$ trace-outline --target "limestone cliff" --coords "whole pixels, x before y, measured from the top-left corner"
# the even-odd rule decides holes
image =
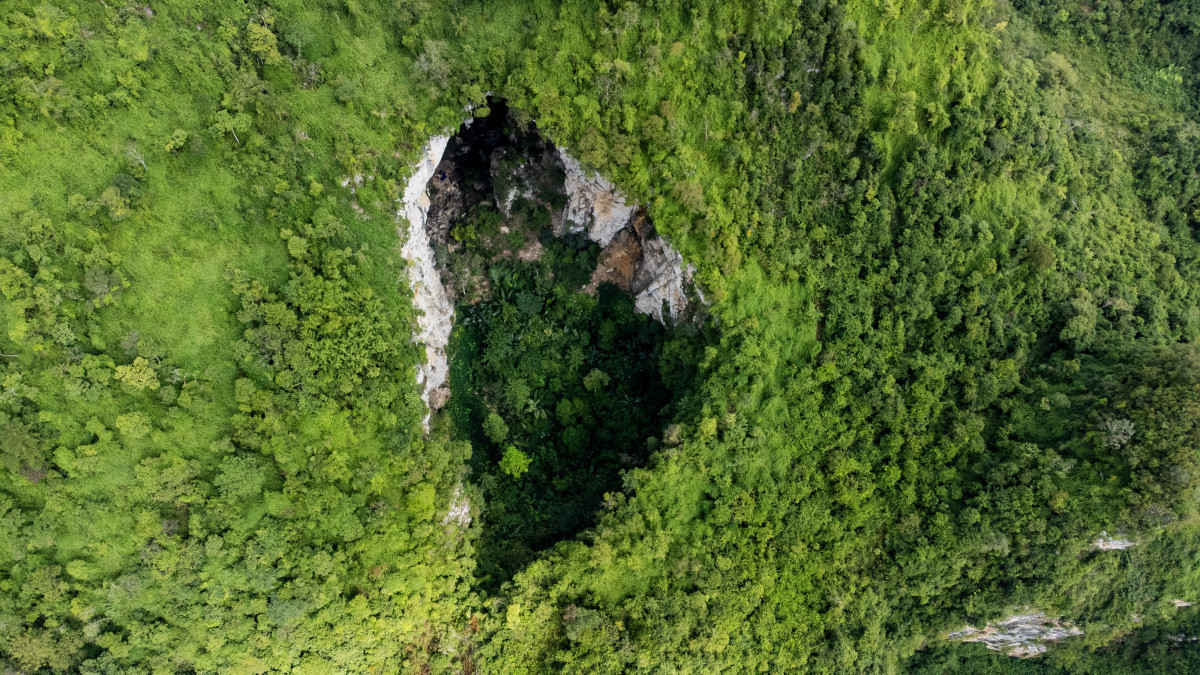
[[[645,211],[636,204],[631,205],[613,184],[597,174],[590,174],[563,149],[558,151],[566,172],[565,190],[567,202],[561,221],[566,232],[584,233],[603,248],[600,266],[592,282],[611,281],[633,293],[637,310],[664,322],[663,307],[665,301],[668,315],[680,317],[688,307],[688,288],[695,270],[692,266],[684,264],[681,254],[645,224]],[[632,262],[632,274],[622,274],[619,261],[629,258]],[[631,233],[633,238],[617,236],[623,231]],[[628,283],[621,283],[628,276]]]
[[[560,147],[558,153],[566,172],[564,188],[567,198],[567,203],[563,216],[563,220],[566,231],[574,233],[584,233],[602,247],[608,246],[614,236],[628,224],[637,206],[627,204],[625,197],[618,192],[613,184],[600,176],[583,170],[579,162]]]
[[[426,361],[419,369],[417,379],[422,391],[422,399],[432,408],[438,408],[445,399],[444,388],[448,373],[446,349],[452,328],[454,311],[453,303],[442,283],[426,230],[426,223],[430,204],[427,188],[449,140],[448,136],[434,136],[426,145],[424,155],[416,165],[404,189],[399,217],[408,221],[407,231],[402,235],[403,243],[401,254],[408,262],[407,273],[412,290],[414,307],[419,310],[418,331],[413,339],[425,345]],[[427,427],[429,419],[428,413],[424,419]]]
[[[664,322],[667,316],[680,317],[687,311],[694,267],[684,264],[682,256],[647,223],[645,209],[629,201],[607,179],[584,169],[572,155],[529,132],[511,134],[493,120],[486,124],[466,125],[453,143],[448,136],[431,137],[405,186],[398,215],[408,223],[401,235],[414,306],[419,312],[416,340],[425,346],[426,358],[417,375],[423,399],[432,410],[440,408],[448,395],[446,349],[453,327],[455,298],[442,281],[447,261],[437,261],[431,240],[442,243],[451,256],[456,248],[449,234],[454,223],[466,216],[471,206],[488,198],[507,216],[516,197],[525,197],[555,211],[552,219],[559,233],[584,234],[602,247],[601,259],[588,290],[607,280],[631,292],[637,310]],[[430,185],[436,178],[437,208],[431,213]],[[566,201],[560,212],[550,206],[553,194]],[[479,171],[476,162],[487,168]]]

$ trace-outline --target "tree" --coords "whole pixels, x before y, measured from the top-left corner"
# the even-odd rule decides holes
[[[0,412],[0,463],[9,471],[15,473],[40,466],[42,459],[42,454],[38,438],[31,428],[20,419],[13,419]]]
[[[222,461],[219,474],[214,481],[214,485],[219,489],[226,501],[232,505],[240,505],[258,497],[261,493],[265,477],[256,460],[249,456],[229,456]]]
[[[214,116],[210,129],[219,136],[221,136],[227,133],[232,134],[238,144],[242,145],[237,132],[240,130],[244,133],[249,130],[251,121],[249,116],[245,113],[239,113],[232,115],[226,110],[220,110]]]
[[[277,47],[277,39],[274,33],[265,26],[253,22],[247,25],[248,42],[251,51],[263,60],[266,65],[274,66],[282,64],[284,60]]]
[[[171,134],[164,146],[164,150],[169,153],[174,152],[182,148],[188,139],[188,135],[185,130],[176,128]]]
[[[500,468],[507,474],[514,478],[518,478],[522,475],[527,472],[531,462],[531,458],[523,452],[514,446],[509,446],[506,450],[499,464]]]
[[[137,357],[132,364],[119,366],[115,370],[115,379],[136,390],[143,390],[148,389],[152,391],[157,390],[161,385],[153,368],[151,368],[147,359],[143,357]]]
[[[607,374],[597,369],[593,369],[584,377],[583,382],[584,387],[588,392],[597,393],[604,389],[609,383],[611,379]]]
[[[508,426],[500,416],[494,412],[489,413],[483,424],[483,430],[485,434],[493,443],[500,444],[507,437],[509,430]]]
[[[141,153],[136,144],[130,144],[127,148],[126,153],[127,157],[132,161],[137,163],[141,166],[143,170],[148,172],[148,168],[145,162],[144,155]]]

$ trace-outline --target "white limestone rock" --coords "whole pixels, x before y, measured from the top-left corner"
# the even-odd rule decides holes
[[[1093,550],[1107,551],[1116,550],[1123,550],[1133,546],[1137,543],[1131,540],[1110,537],[1105,530],[1093,544]]]
[[[557,148],[566,172],[565,191],[568,199],[563,218],[566,231],[574,233],[586,232],[589,238],[604,248],[612,239],[630,220],[637,206],[628,204],[624,196],[617,192],[614,185],[597,174],[584,171],[579,162],[562,148]]]
[[[981,642],[989,649],[1003,652],[1010,656],[1021,658],[1032,657],[1047,651],[1047,644],[1068,637],[1083,635],[1082,631],[1066,622],[1051,618],[1040,611],[1029,614],[1014,615],[994,623],[990,623],[982,630],[967,626],[960,630],[949,634],[946,638],[966,642]]]
[[[614,185],[597,174],[588,175],[579,162],[560,147],[558,151],[566,172],[565,189],[567,204],[562,217],[563,227],[567,232],[584,233],[603,248],[608,246],[616,234],[630,223],[639,205],[628,203],[625,197],[617,191]],[[657,321],[664,322],[663,304],[665,300],[669,316],[680,316],[688,304],[687,288],[695,272],[695,267],[683,263],[682,255],[658,235],[650,235],[642,241],[642,260],[630,289],[635,297],[635,306],[639,312],[653,316]]]
[[[683,264],[682,255],[656,234],[643,240],[643,259],[631,289],[635,295],[635,305],[638,311],[653,316],[657,321],[664,322],[663,303],[666,302],[668,315],[675,317],[680,316],[688,303],[687,287],[695,271],[693,266]]]
[[[407,220],[408,228],[400,254],[410,263],[407,268],[410,285],[414,293],[413,306],[420,311],[418,318],[418,332],[413,339],[425,345],[427,361],[420,366],[416,379],[422,387],[422,399],[429,405],[432,397],[444,403],[444,396],[435,393],[445,384],[448,374],[446,349],[453,326],[454,305],[451,298],[442,284],[431,245],[425,227],[430,203],[427,188],[449,140],[449,136],[435,136],[428,142],[423,158],[414,166],[412,175],[405,187],[398,216]],[[428,413],[424,420],[427,429],[430,417]]]
[[[445,525],[453,525],[464,531],[470,524],[472,520],[470,512],[470,502],[462,493],[462,485],[460,482],[454,489],[451,496],[451,502],[447,513],[444,517],[442,523]]]

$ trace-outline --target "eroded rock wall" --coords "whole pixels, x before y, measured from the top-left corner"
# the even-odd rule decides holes
[[[567,198],[567,203],[563,216],[563,222],[567,233],[586,233],[589,239],[598,243],[602,247],[608,246],[614,236],[628,224],[637,208],[636,204],[629,205],[613,184],[597,174],[585,171],[577,160],[569,155],[562,147],[557,149],[566,173],[564,188]]]
[[[644,240],[642,264],[635,278],[631,290],[635,296],[635,305],[639,311],[652,316],[660,322],[666,321],[663,314],[665,302],[666,312],[673,317],[681,316],[687,308],[689,301],[687,290],[692,281],[694,268],[683,263],[682,255],[659,236],[654,235]]]
[[[664,301],[669,316],[679,317],[686,311],[689,301],[688,290],[696,268],[684,264],[681,254],[645,224],[644,213],[637,204],[630,204],[614,185],[597,174],[592,174],[583,169],[579,162],[560,147],[558,152],[566,173],[564,189],[568,201],[561,219],[564,232],[584,233],[603,248],[601,266],[627,256],[633,245],[626,238],[616,236],[624,230],[636,236],[639,259],[628,285],[620,282],[624,276],[604,269],[598,270],[598,280],[611,280],[634,294],[636,309],[662,322],[667,318],[663,315]]]
[[[983,643],[989,649],[1003,652],[1010,656],[1025,658],[1038,655],[1048,650],[1047,644],[1069,637],[1083,635],[1082,631],[1067,622],[1052,618],[1041,612],[1014,615],[980,629],[968,626],[949,635],[947,639]]]
[[[422,393],[422,399],[433,409],[439,408],[445,400],[448,369],[446,349],[453,326],[454,309],[453,302],[442,283],[426,229],[430,203],[428,192],[428,185],[449,141],[449,136],[434,136],[426,146],[423,157],[413,168],[413,172],[403,192],[402,205],[398,215],[407,220],[407,230],[404,234],[401,254],[409,263],[407,270],[409,281],[414,294],[413,305],[418,311],[418,331],[413,340],[425,344],[426,362],[420,366],[417,377]],[[428,427],[429,417],[427,413],[424,424]]]

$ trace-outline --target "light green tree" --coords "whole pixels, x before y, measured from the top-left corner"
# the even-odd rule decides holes
[[[531,459],[527,454],[513,446],[509,446],[506,451],[499,464],[500,468],[506,473],[514,478],[518,478],[528,471]]]
[[[161,385],[154,370],[145,357],[137,357],[132,364],[117,366],[115,370],[115,379],[134,389],[141,390],[157,390]]]

